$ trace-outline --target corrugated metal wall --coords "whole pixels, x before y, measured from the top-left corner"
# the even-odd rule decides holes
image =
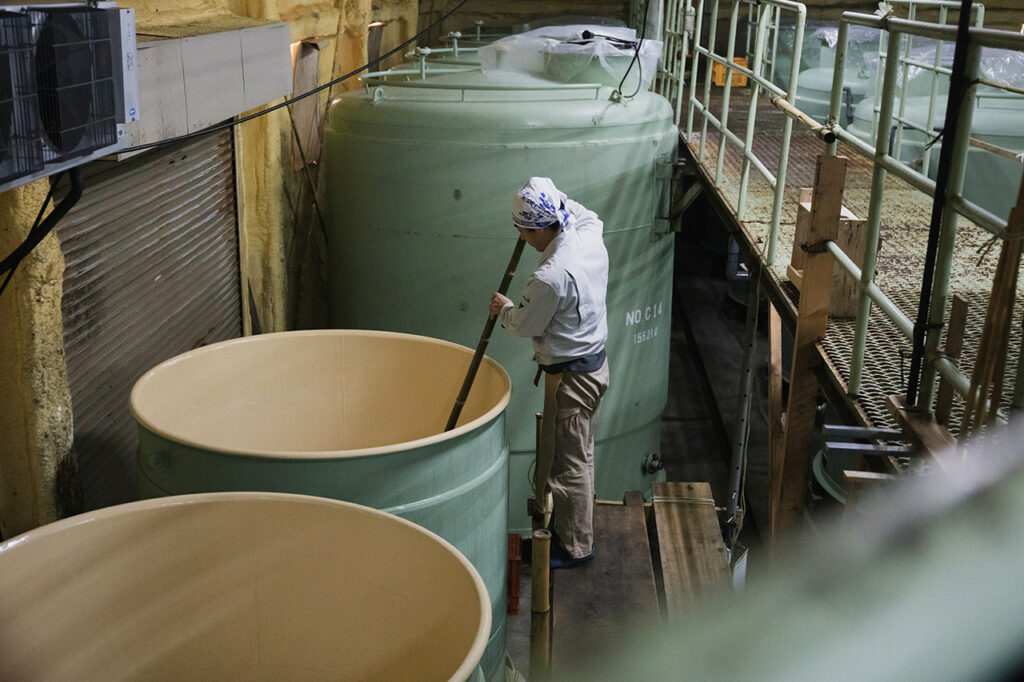
[[[241,334],[238,234],[236,215],[232,136],[230,130],[152,152],[119,164],[92,164],[88,169],[84,197],[57,229],[66,261],[63,304],[64,338],[74,417],[75,444],[87,510],[132,500],[137,429],[129,411],[129,393],[135,381],[155,364],[184,351]]]

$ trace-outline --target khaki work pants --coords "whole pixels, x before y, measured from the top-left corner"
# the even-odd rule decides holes
[[[593,549],[594,455],[594,433],[602,397],[608,387],[609,375],[608,364],[606,360],[602,367],[593,372],[565,372],[558,374],[545,374],[545,401],[535,485],[536,500],[547,500],[547,495],[540,485],[544,481],[552,496],[554,529],[571,556],[578,558],[589,555]]]

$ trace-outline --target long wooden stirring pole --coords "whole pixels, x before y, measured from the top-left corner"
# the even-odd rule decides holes
[[[489,315],[472,360],[448,420],[445,431],[452,430],[456,425],[473,383],[498,317]],[[521,237],[516,243],[513,253],[498,289],[498,293],[505,295],[516,270],[526,242]]]

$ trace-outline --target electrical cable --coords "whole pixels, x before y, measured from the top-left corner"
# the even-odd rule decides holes
[[[60,172],[51,184],[48,192],[37,214],[36,218],[25,239],[20,246],[0,262],[0,273],[13,271],[24,256],[21,252],[23,248],[38,228],[46,208],[51,200],[56,186],[59,182],[64,173]]]
[[[23,242],[0,263],[0,274],[7,273],[7,277],[0,289],[0,295],[10,282],[15,270],[29,253],[47,236],[61,219],[66,215],[82,196],[84,189],[83,179],[79,168],[71,168],[66,172],[70,180],[71,185],[67,194],[43,220],[42,215],[50,201],[58,181],[53,182],[37,216],[36,220]]]
[[[639,60],[639,55],[646,35],[647,21],[650,5],[650,0],[645,0],[645,4],[643,14],[643,23],[640,38],[636,45],[634,55],[629,64],[616,90],[619,95],[625,99],[633,99],[640,91],[643,76],[642,73],[642,65]],[[625,81],[632,69],[634,62],[638,67],[638,81],[636,89],[631,95],[627,96],[623,95],[622,90]]]
[[[194,132],[153,142],[141,144],[118,150],[118,154],[130,153],[187,140],[229,128],[254,119],[290,105],[295,102],[323,91],[356,75],[375,66],[384,60],[415,42],[467,4],[471,0],[462,0],[458,4],[442,16],[438,20],[396,47],[368,63],[350,72],[321,85],[313,89],[257,112],[244,117],[228,121]]]

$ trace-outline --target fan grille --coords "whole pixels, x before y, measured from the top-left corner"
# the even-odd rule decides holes
[[[0,11],[0,183],[41,170],[44,162],[40,134],[37,93],[34,74],[34,53],[32,37],[32,19],[26,14],[4,11]]]
[[[69,8],[36,12],[36,72],[38,81],[39,109],[46,144],[43,151],[45,161],[50,162],[79,156],[116,143],[115,93],[109,19],[106,12],[91,9]]]

